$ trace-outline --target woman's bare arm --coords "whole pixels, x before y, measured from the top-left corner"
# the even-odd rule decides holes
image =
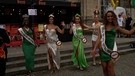
[[[116,27],[117,30],[124,34],[133,34],[135,31],[135,27],[130,30],[130,31],[122,28],[118,26],[119,27]]]
[[[64,28],[62,28],[62,30],[57,26],[56,25],[56,29],[59,33],[64,34]]]
[[[69,34],[72,34],[73,33],[73,29],[72,29],[73,27],[73,23],[71,21],[70,26]]]
[[[87,26],[89,25],[84,24],[85,29],[88,30],[99,30],[96,28],[91,27],[93,26]]]
[[[46,40],[45,31],[45,29],[43,29],[43,39]]]

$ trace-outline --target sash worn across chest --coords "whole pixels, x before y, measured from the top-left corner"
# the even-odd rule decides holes
[[[101,24],[99,21],[96,25],[95,23],[95,21],[92,25],[93,28],[99,28]],[[98,35],[98,30],[94,29],[93,32],[94,35]]]
[[[62,44],[62,42],[61,41],[52,39],[47,33],[47,31],[46,30],[48,29],[46,29],[47,25],[44,25],[44,27],[47,40],[48,39],[52,42],[56,42],[57,47],[58,46],[61,46]]]
[[[19,28],[18,30],[22,36],[32,44],[35,46],[37,46],[37,45],[31,37],[26,34],[22,28]]]
[[[83,36],[84,37],[79,37],[81,36],[77,35],[76,30],[76,25],[74,23],[72,28],[74,36],[78,39],[84,43],[88,42],[87,41],[87,38]]]
[[[106,46],[105,41],[105,28],[103,24],[100,28],[101,32],[102,38],[101,37],[102,47],[103,51],[110,55],[113,59],[117,59],[119,57],[119,53],[117,51],[117,46],[115,41],[114,43],[113,50],[110,49]]]

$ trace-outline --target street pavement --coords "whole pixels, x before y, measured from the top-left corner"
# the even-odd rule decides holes
[[[61,69],[57,72],[52,74],[47,70],[42,71],[34,72],[35,76],[103,76],[102,68],[101,65],[92,66],[90,62],[89,61],[90,66],[89,64],[89,68],[83,71],[78,70],[75,66],[72,65],[68,66],[68,65],[64,67],[60,68]],[[134,60],[135,56],[135,52],[131,52],[133,53],[129,53],[127,54],[121,55],[120,59],[116,62],[115,67],[116,76],[135,76],[135,58]],[[16,75],[19,76],[26,76],[24,75]]]

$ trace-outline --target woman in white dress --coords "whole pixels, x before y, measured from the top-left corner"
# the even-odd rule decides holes
[[[58,34],[57,36],[56,31],[62,34],[64,34],[64,28],[62,28],[62,30],[56,25],[54,25],[54,17],[51,13],[51,15],[49,15],[49,24],[44,25],[44,31],[43,29],[44,33],[43,36],[44,34],[45,43],[47,44],[48,52],[47,50],[47,55],[48,67],[51,72],[52,73],[56,71],[57,70],[59,70],[60,66],[60,53],[57,49],[56,41],[58,40]],[[62,24],[63,27],[65,24]]]

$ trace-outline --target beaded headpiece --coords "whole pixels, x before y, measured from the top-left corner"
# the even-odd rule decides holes
[[[54,15],[52,14],[50,14],[49,17],[54,17]]]
[[[25,14],[21,17],[25,18],[29,18],[29,15]]]
[[[25,14],[22,16],[24,20],[28,20],[29,19],[29,15]]]
[[[80,14],[76,14],[75,17],[81,17]]]

